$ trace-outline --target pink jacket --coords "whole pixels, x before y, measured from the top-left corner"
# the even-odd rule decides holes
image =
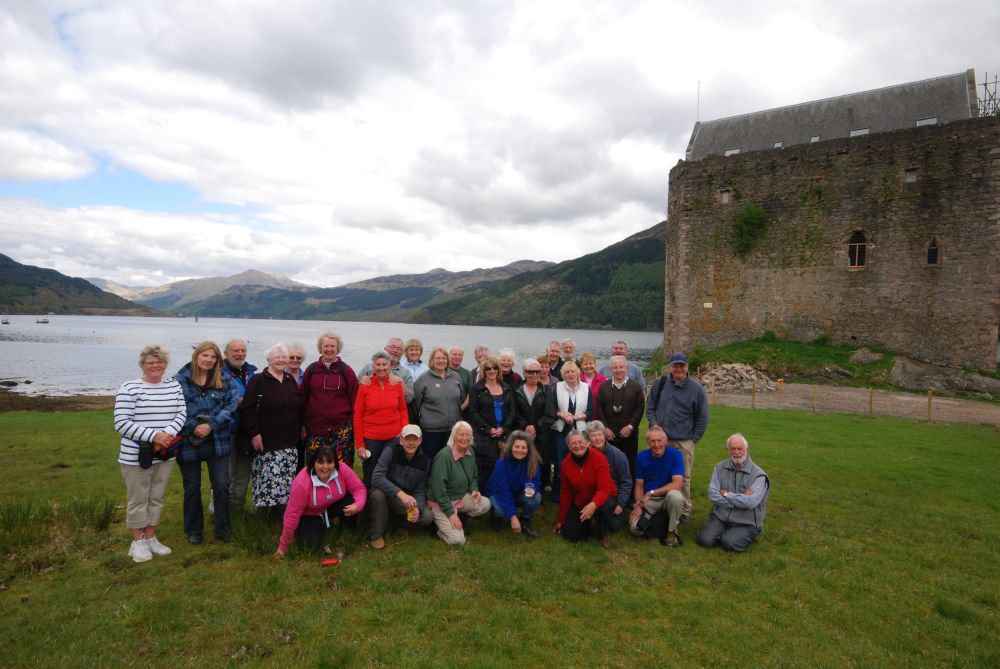
[[[591,390],[595,402],[600,386],[609,378],[595,371],[594,376],[588,381],[584,378],[582,372],[580,377],[584,382],[588,384]]]
[[[314,516],[323,516],[328,527],[330,522],[326,518],[326,512],[329,506],[342,499],[348,491],[360,509],[364,509],[367,494],[365,486],[349,466],[341,462],[325,484],[320,481],[305,468],[298,473],[291,484],[290,494],[284,515],[283,529],[278,550],[286,551],[294,539],[295,532],[303,515]]]

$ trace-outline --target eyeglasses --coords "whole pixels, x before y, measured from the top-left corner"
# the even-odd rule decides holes
[[[539,369],[533,369],[529,370],[525,370],[525,374],[541,374],[541,370]]]
[[[299,361],[303,360],[303,356],[295,356],[291,355],[287,357],[290,360],[299,360]]]

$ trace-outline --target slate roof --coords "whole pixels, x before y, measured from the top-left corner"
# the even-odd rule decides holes
[[[817,141],[851,136],[852,131],[875,133],[913,127],[920,121],[927,123],[930,119],[939,124],[978,116],[978,102],[976,94],[974,69],[965,72],[731,117],[695,124],[686,154],[686,160],[698,160],[710,155],[725,155],[727,151],[739,149],[739,153],[765,149],[775,149],[776,141],[785,147]]]

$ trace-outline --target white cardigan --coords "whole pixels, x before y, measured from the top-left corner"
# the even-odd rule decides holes
[[[586,412],[590,399],[590,386],[585,382],[581,380],[578,383],[575,394],[576,398],[576,413]],[[569,404],[570,392],[566,381],[561,381],[556,386],[557,413],[569,412]],[[558,432],[562,432],[566,425],[564,420],[560,418],[553,424],[552,429]],[[576,421],[575,428],[582,431],[586,430],[586,419]]]

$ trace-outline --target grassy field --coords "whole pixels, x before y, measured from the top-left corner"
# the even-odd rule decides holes
[[[548,534],[534,543],[491,531],[485,522],[475,524],[467,547],[450,549],[428,535],[389,535],[385,552],[369,550],[360,535],[343,534],[344,561],[326,569],[312,556],[276,561],[270,557],[276,529],[227,545],[188,546],[182,535],[180,474],[174,471],[159,536],[175,553],[138,566],[129,560],[121,509],[103,531],[101,495],[123,504],[110,411],[61,414],[13,413],[0,415],[0,465],[4,474],[0,536],[0,665],[15,667],[171,666],[396,667],[620,666],[993,667],[1000,665],[1000,490],[1000,431],[977,425],[928,425],[896,419],[716,408],[708,434],[698,447],[695,469],[695,523],[681,527],[685,545],[676,551],[618,534],[610,551],[592,544],[572,546]],[[738,429],[748,436],[753,457],[773,478],[767,527],[758,544],[742,556],[695,546],[694,535],[709,509],[704,492],[713,464],[724,456],[724,437]],[[548,507],[539,525],[550,526],[555,509]],[[25,513],[41,519],[25,529]]]

